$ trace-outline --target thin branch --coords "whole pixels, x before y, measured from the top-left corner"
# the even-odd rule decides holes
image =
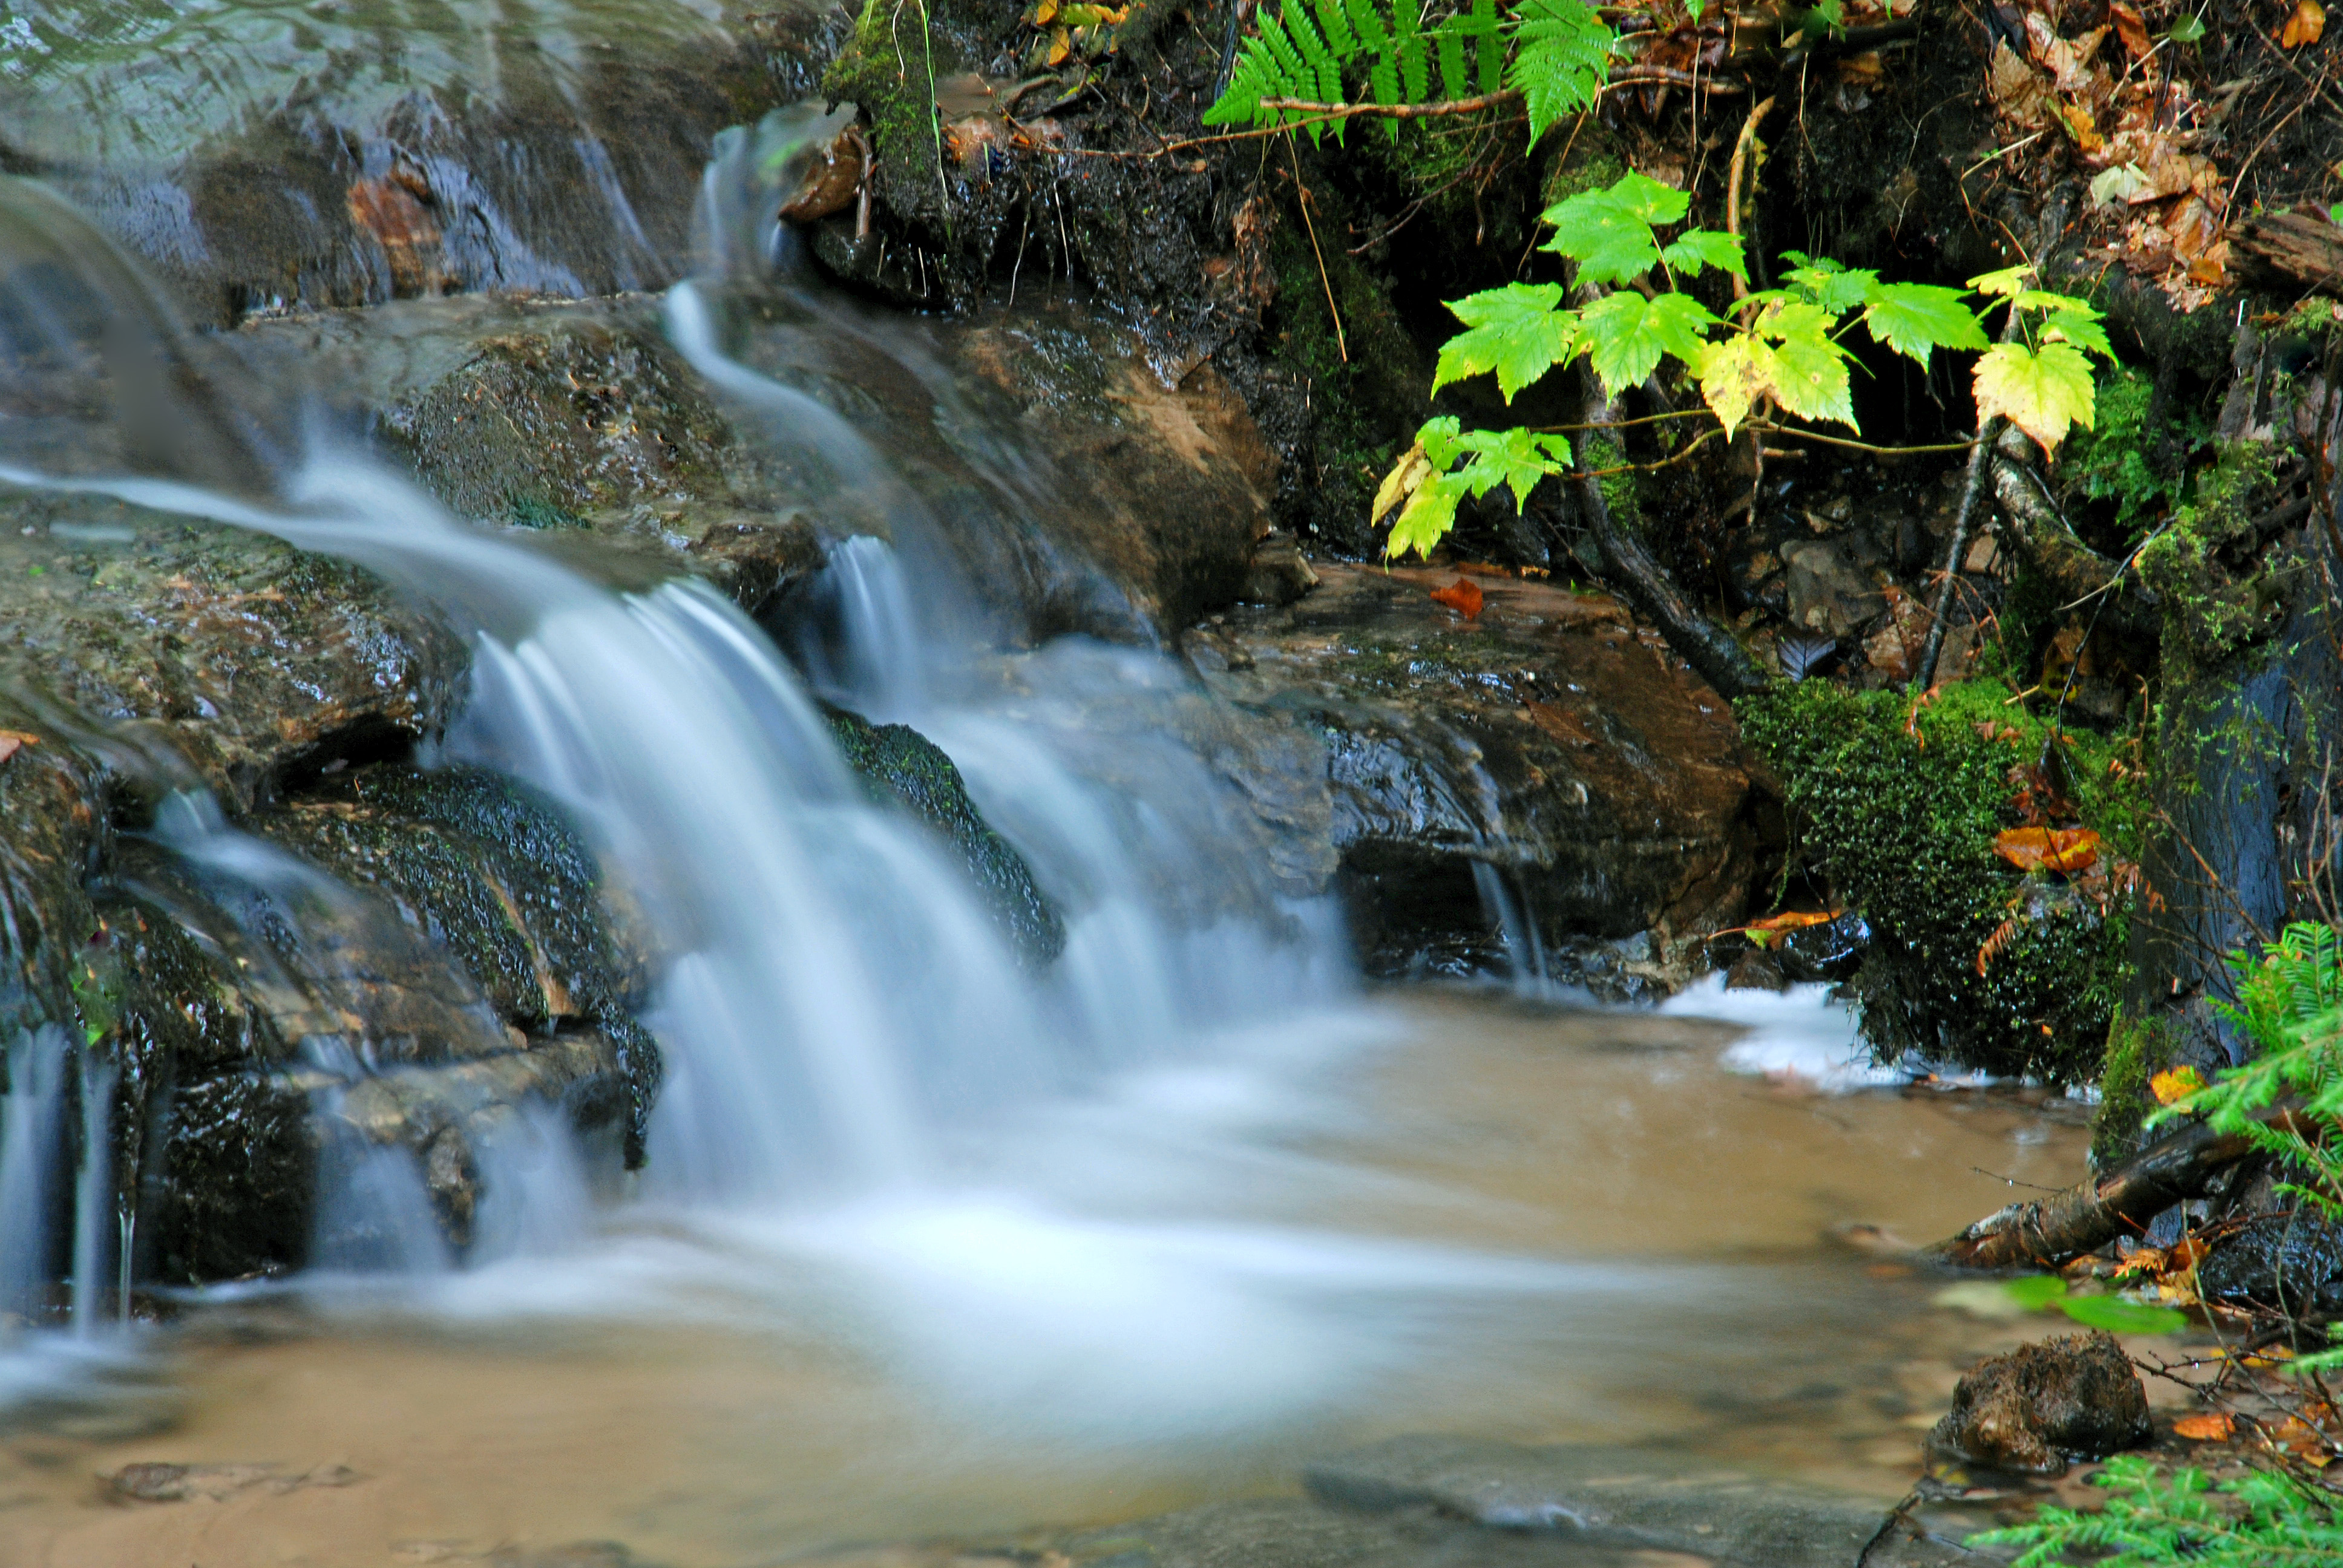
[[[1809,430],[1752,420],[1745,427],[1759,431],[1885,456],[1962,451],[1969,450],[1980,443],[1974,439],[1951,443],[1906,446],[1880,446],[1848,438],[1838,437]]]
[[[1322,280],[1338,342],[1338,353],[1342,363],[1348,364],[1347,345],[1342,323],[1310,212],[1312,197],[1301,176],[1298,161],[1298,148],[1292,139],[1289,137],[1289,152],[1292,164],[1298,206],[1303,217]]]

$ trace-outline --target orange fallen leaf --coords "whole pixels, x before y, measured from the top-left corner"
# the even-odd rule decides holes
[[[2179,1436],[2199,1442],[2217,1442],[2227,1440],[2235,1431],[2234,1418],[2226,1413],[2209,1412],[2181,1417],[2174,1422],[2174,1431]]]
[[[2092,864],[2098,858],[2100,840],[2097,832],[2087,829],[2016,828],[1997,833],[1994,846],[1996,855],[2023,870],[2040,869],[2060,872],[2078,870]]]
[[[1840,917],[1845,910],[1825,911],[1788,911],[1751,922],[1742,929],[1755,945],[1763,948],[1769,947],[1775,939],[1790,931],[1829,922]]]
[[[1483,597],[1480,587],[1467,578],[1460,577],[1447,588],[1431,590],[1430,597],[1435,601],[1453,608],[1468,618],[1476,618],[1483,608]]]
[[[5,763],[25,746],[39,744],[39,737],[28,733],[0,729],[0,763]]]
[[[2111,0],[2108,9],[2110,20],[2127,50],[2134,59],[2143,59],[2148,56],[2154,47],[2140,11],[2120,0]]]
[[[2323,34],[2325,13],[2318,0],[2297,0],[2296,5],[2280,33],[2279,41],[2283,47],[2292,48],[2318,42]]]
[[[2150,1082],[2151,1092],[2160,1105],[2168,1105],[2204,1088],[2206,1082],[2195,1068],[2184,1065],[2161,1071],[2152,1076]]]

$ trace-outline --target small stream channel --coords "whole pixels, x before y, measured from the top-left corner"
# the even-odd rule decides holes
[[[119,1404],[59,1404],[0,1442],[0,1498],[15,1562],[75,1565],[136,1562],[468,1562],[584,1539],[622,1542],[639,1562],[718,1568],[862,1542],[955,1541],[991,1548],[1232,1498],[1291,1495],[1306,1461],[1393,1433],[1665,1447],[1890,1503],[1916,1473],[1916,1438],[1947,1402],[1958,1369],[2025,1332],[1929,1304],[1940,1283],[1826,1237],[1850,1223],[1932,1236],[2074,1165],[2084,1132],[2013,1095],[1882,1088],[1834,1096],[1720,1068],[1734,1027],[1694,1019],[1554,1010],[1473,993],[1377,997],[1182,1069],[1135,1074],[961,1149],[968,1194],[956,1212],[870,1213],[809,1229],[615,1220],[588,1261],[514,1266],[407,1299],[327,1292],[208,1299],[146,1340]],[[225,1500],[93,1508],[90,1475],[138,1462],[274,1464],[283,1479],[347,1466],[347,1485],[231,1485]]]

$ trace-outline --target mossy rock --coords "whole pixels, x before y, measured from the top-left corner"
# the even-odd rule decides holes
[[[2143,1122],[2157,1107],[2150,1080],[2178,1060],[2178,1042],[2164,1020],[2133,1019],[2118,1014],[2110,1024],[2099,1082],[2101,1107],[2094,1121],[2090,1157],[2094,1169],[2106,1170],[2137,1151],[2144,1142]]]
[[[873,800],[909,810],[941,835],[957,854],[986,898],[1000,926],[1028,963],[1041,964],[1053,959],[1064,949],[1065,934],[1061,919],[1040,890],[1021,857],[979,813],[955,765],[942,750],[910,727],[899,724],[875,725],[853,713],[831,709],[828,715],[832,735],[849,766],[863,779]]]
[[[2011,774],[2056,744],[2065,758],[2071,795],[2113,855],[2137,856],[2145,803],[2137,785],[2110,780],[2111,742],[2070,733],[2051,740],[2048,724],[2005,704],[2008,691],[1986,681],[1953,686],[1915,715],[1909,697],[1809,682],[1742,701],[1744,734],[1779,770],[1805,859],[1845,905],[1865,915],[1875,940],[1852,986],[1873,1046],[1886,1057],[1911,1050],[1966,1067],[2076,1084],[2096,1078],[2122,973],[2127,917],[2119,902],[2104,916],[2074,890],[2040,877],[2029,881],[1994,853],[1995,834],[2019,824]],[[2011,929],[1981,970],[1980,951],[2006,924]]]

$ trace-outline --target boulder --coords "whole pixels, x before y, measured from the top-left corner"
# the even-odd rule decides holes
[[[1383,968],[1403,968],[1411,953],[1486,929],[1482,884],[1493,872],[1550,944],[1651,937],[1646,959],[1673,963],[1708,931],[1736,924],[1781,846],[1777,799],[1741,740],[1731,709],[1613,601],[1523,579],[1481,578],[1482,608],[1471,618],[1430,598],[1455,574],[1317,563],[1317,589],[1290,607],[1234,608],[1187,635],[1188,656],[1211,689],[1247,711],[1280,717],[1322,744],[1331,805],[1329,831],[1362,936]]]
[[[1928,1434],[1926,1449],[1936,1462],[2018,1473],[2059,1475],[2073,1458],[2097,1458],[2149,1442],[2153,1434],[2145,1389],[2117,1339],[2103,1331],[2026,1345],[1983,1362],[1957,1383],[1952,1408]]]
[[[2230,1307],[2330,1313],[2343,1307],[2343,1230],[2305,1210],[2256,1218],[2217,1243],[2197,1267],[2198,1290],[2205,1301]]]

